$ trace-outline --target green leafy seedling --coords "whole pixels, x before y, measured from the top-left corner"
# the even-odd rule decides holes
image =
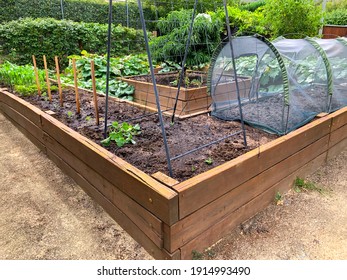
[[[316,191],[321,194],[323,194],[325,190],[322,188],[317,187],[313,182],[306,181],[305,179],[297,177],[295,180],[294,185],[294,191],[298,193],[304,191]]]
[[[133,137],[140,134],[141,132],[140,126],[141,125],[137,124],[133,126],[130,124],[126,122],[121,123],[115,122],[113,122],[111,128],[109,135],[106,139],[102,140],[101,143],[105,146],[109,146],[113,140],[119,148],[127,144],[136,144],[135,139],[134,141]]]
[[[275,196],[275,200],[274,198],[276,205],[282,205],[283,203],[283,197],[281,193],[279,192],[277,192]]]
[[[210,156],[209,158],[207,158],[204,162],[209,165],[212,165],[213,164],[213,160]]]
[[[92,117],[91,119],[91,116],[87,116],[85,120],[88,122],[91,121]]]
[[[68,111],[67,114],[67,115],[70,120],[73,116],[74,115],[72,111]]]

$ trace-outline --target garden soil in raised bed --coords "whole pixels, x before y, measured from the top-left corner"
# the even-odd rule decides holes
[[[108,120],[109,125],[114,121],[122,122],[127,121],[132,124],[140,124],[142,134],[135,137],[136,145],[129,144],[119,148],[114,144],[106,148],[113,153],[148,174],[152,174],[160,171],[168,175],[167,161],[158,116],[152,113],[109,97]],[[173,177],[179,181],[182,181],[228,161],[275,138],[277,136],[246,126],[247,147],[244,146],[242,132],[219,143],[176,160],[172,160]],[[176,118],[173,125],[170,117],[164,117],[168,143],[172,157],[216,140],[233,133],[241,131],[241,126],[240,122],[222,121],[206,114],[184,119]],[[96,127],[92,95],[88,92],[80,92],[81,114],[76,114],[75,93],[71,90],[64,90],[64,106],[60,107],[57,93],[53,93],[53,98],[50,104],[46,97],[32,96],[23,98],[44,111],[50,110],[56,113],[54,117],[76,131],[99,144],[103,140],[105,97],[100,95],[98,99],[100,118],[100,125]],[[212,164],[205,163],[206,159],[212,159]],[[130,121],[135,118],[139,119]]]

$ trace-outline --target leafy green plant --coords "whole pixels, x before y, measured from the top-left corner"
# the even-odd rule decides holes
[[[153,59],[159,62],[172,61],[175,63],[180,64],[184,55],[186,44],[191,23],[192,10],[181,10],[170,12],[166,18],[161,18],[158,23],[158,27],[160,36],[151,40],[150,45]],[[222,24],[219,18],[213,13],[206,14],[197,14],[194,20],[191,43],[187,57],[186,66],[190,67],[209,62],[213,51],[220,42],[220,33]]]
[[[147,57],[143,54],[136,55],[129,55],[118,57],[110,57],[110,71],[109,94],[116,97],[129,100],[133,100],[134,87],[123,81],[115,79],[118,77],[147,74],[149,67]],[[106,81],[107,63],[106,56],[101,56],[94,54],[90,54],[86,51],[82,51],[81,55],[73,55],[68,57],[71,59],[75,59],[78,72],[78,85],[83,88],[92,89],[91,68],[90,61],[94,60],[95,67],[96,87],[97,91],[104,93],[106,93]],[[64,83],[73,84],[74,80],[73,72],[71,62],[60,77]]]
[[[278,191],[275,195],[275,199],[274,197],[275,203],[277,205],[282,205],[283,203],[283,197],[281,193],[279,192]]]
[[[339,25],[347,25],[347,9],[345,8],[340,8],[327,13],[324,19],[324,23],[326,24]]]
[[[212,165],[213,164],[213,160],[210,156],[209,158],[207,158],[204,162],[209,165]]]
[[[192,260],[203,260],[204,258],[204,257],[203,253],[196,251],[198,250],[193,250],[192,253]]]
[[[51,18],[60,19],[62,17],[60,4],[62,0],[15,0],[0,0],[0,22],[4,22],[26,17],[39,18],[43,16]],[[64,0],[64,19],[71,20],[77,22],[87,22],[107,24],[108,20],[108,10],[109,8],[108,1],[102,0]],[[112,22],[135,28],[142,28],[138,19],[138,5],[132,1],[127,1],[127,4],[123,1],[113,1],[113,10],[112,12],[113,18]],[[155,7],[146,6],[144,9],[144,14],[146,19],[155,19]],[[152,29],[154,25],[149,23],[149,27]]]
[[[109,134],[109,136],[105,139],[100,142],[105,146],[109,146],[111,143],[111,141],[114,141],[118,147],[122,147],[126,144],[137,144],[134,140],[134,136],[139,135],[141,132],[140,126],[137,124],[133,126],[130,124],[126,122],[121,123],[115,122],[113,122]]]
[[[67,20],[61,21],[53,19],[37,19],[25,18],[0,25],[0,55],[6,56],[13,62],[19,64],[25,64],[32,63],[32,55],[36,56],[38,68],[43,65],[42,56],[46,55],[49,68],[54,68],[54,57],[58,55],[61,68],[65,68],[68,64],[68,55],[79,53],[83,50],[93,53],[105,54],[107,51],[107,45],[106,47],[108,24],[71,22]],[[142,31],[115,25],[112,29],[111,55],[123,56],[130,53],[143,52],[144,48],[143,32]]]
[[[8,86],[16,91],[20,94],[24,96],[35,94],[37,93],[37,89],[34,68],[30,65],[19,66],[7,61],[0,65],[0,82]],[[45,75],[43,70],[38,70],[39,77],[39,81],[41,86],[42,91],[46,90],[45,81]]]
[[[295,180],[294,184],[294,188],[295,192],[310,191],[316,191],[321,194],[322,194],[326,191],[325,190],[321,188],[316,186],[313,182],[307,181],[305,179],[297,177]]]
[[[321,20],[322,14],[321,7],[316,5],[314,0],[284,0],[280,1],[276,0],[267,0],[264,7],[265,23],[266,27],[270,29],[273,38],[280,36],[285,36],[288,38],[301,38],[307,36],[313,37],[317,35],[318,31],[321,26]]]
[[[70,120],[73,116],[74,115],[72,111],[68,111],[67,114],[67,116]]]

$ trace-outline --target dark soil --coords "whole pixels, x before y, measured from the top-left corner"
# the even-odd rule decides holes
[[[274,136],[250,127],[246,126],[246,131],[248,146],[244,146],[243,136],[240,123],[229,121],[222,121],[206,114],[182,120],[177,118],[172,125],[170,117],[164,117],[167,139],[171,158],[187,151],[209,143],[231,134],[238,133],[237,135],[230,137],[223,141],[178,159],[172,161],[173,177],[180,181],[187,179],[230,160],[275,138]],[[141,128],[141,134],[135,138],[136,145],[128,144],[120,148],[113,144],[105,148],[148,174],[152,174],[159,171],[169,175],[164,145],[159,120],[157,115],[111,98],[109,99],[108,120],[109,125],[114,121],[122,122],[126,121],[132,124],[139,124]],[[98,99],[100,118],[100,126],[95,125],[95,118],[93,100],[91,94],[87,92],[80,92],[81,114],[76,114],[75,95],[72,90],[65,90],[63,94],[64,98],[64,105],[60,108],[57,93],[52,93],[53,98],[52,104],[48,102],[47,97],[32,96],[23,98],[44,111],[51,110],[56,113],[54,117],[76,131],[99,144],[103,140],[105,97],[100,95]],[[204,162],[210,158],[210,163]]]

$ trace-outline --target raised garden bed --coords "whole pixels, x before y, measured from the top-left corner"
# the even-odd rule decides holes
[[[193,72],[187,72],[186,75],[190,81],[196,81],[189,84],[185,83],[181,88],[178,98],[176,115],[183,117],[195,114],[203,113],[208,111],[211,104],[211,98],[207,93],[207,88],[206,84],[207,78],[205,73]],[[152,109],[157,110],[154,90],[150,75],[143,75],[141,76],[137,76],[125,78],[123,80],[134,86],[135,90],[134,95],[134,102],[136,102],[147,106]],[[170,86],[170,83],[175,83],[178,79],[178,73],[169,73],[165,74],[156,74],[157,83],[157,87],[162,111],[173,109],[176,99],[177,91],[177,86]],[[235,82],[224,83],[223,88],[227,93],[231,92],[235,92]],[[251,78],[242,79],[245,91],[249,90]]]
[[[5,90],[0,90],[0,110],[34,143],[52,160],[69,175],[113,217],[126,231],[157,259],[191,259],[193,250],[200,251],[210,246],[243,221],[249,218],[273,201],[276,193],[288,190],[297,176],[302,177],[312,172],[347,146],[347,107],[332,114],[324,116],[287,135],[274,140],[210,170],[179,183],[179,182],[160,173],[150,175],[143,172],[73,130],[43,111]]]
[[[327,25],[323,26],[323,39],[334,39],[338,37],[347,37],[347,26],[345,25]]]

